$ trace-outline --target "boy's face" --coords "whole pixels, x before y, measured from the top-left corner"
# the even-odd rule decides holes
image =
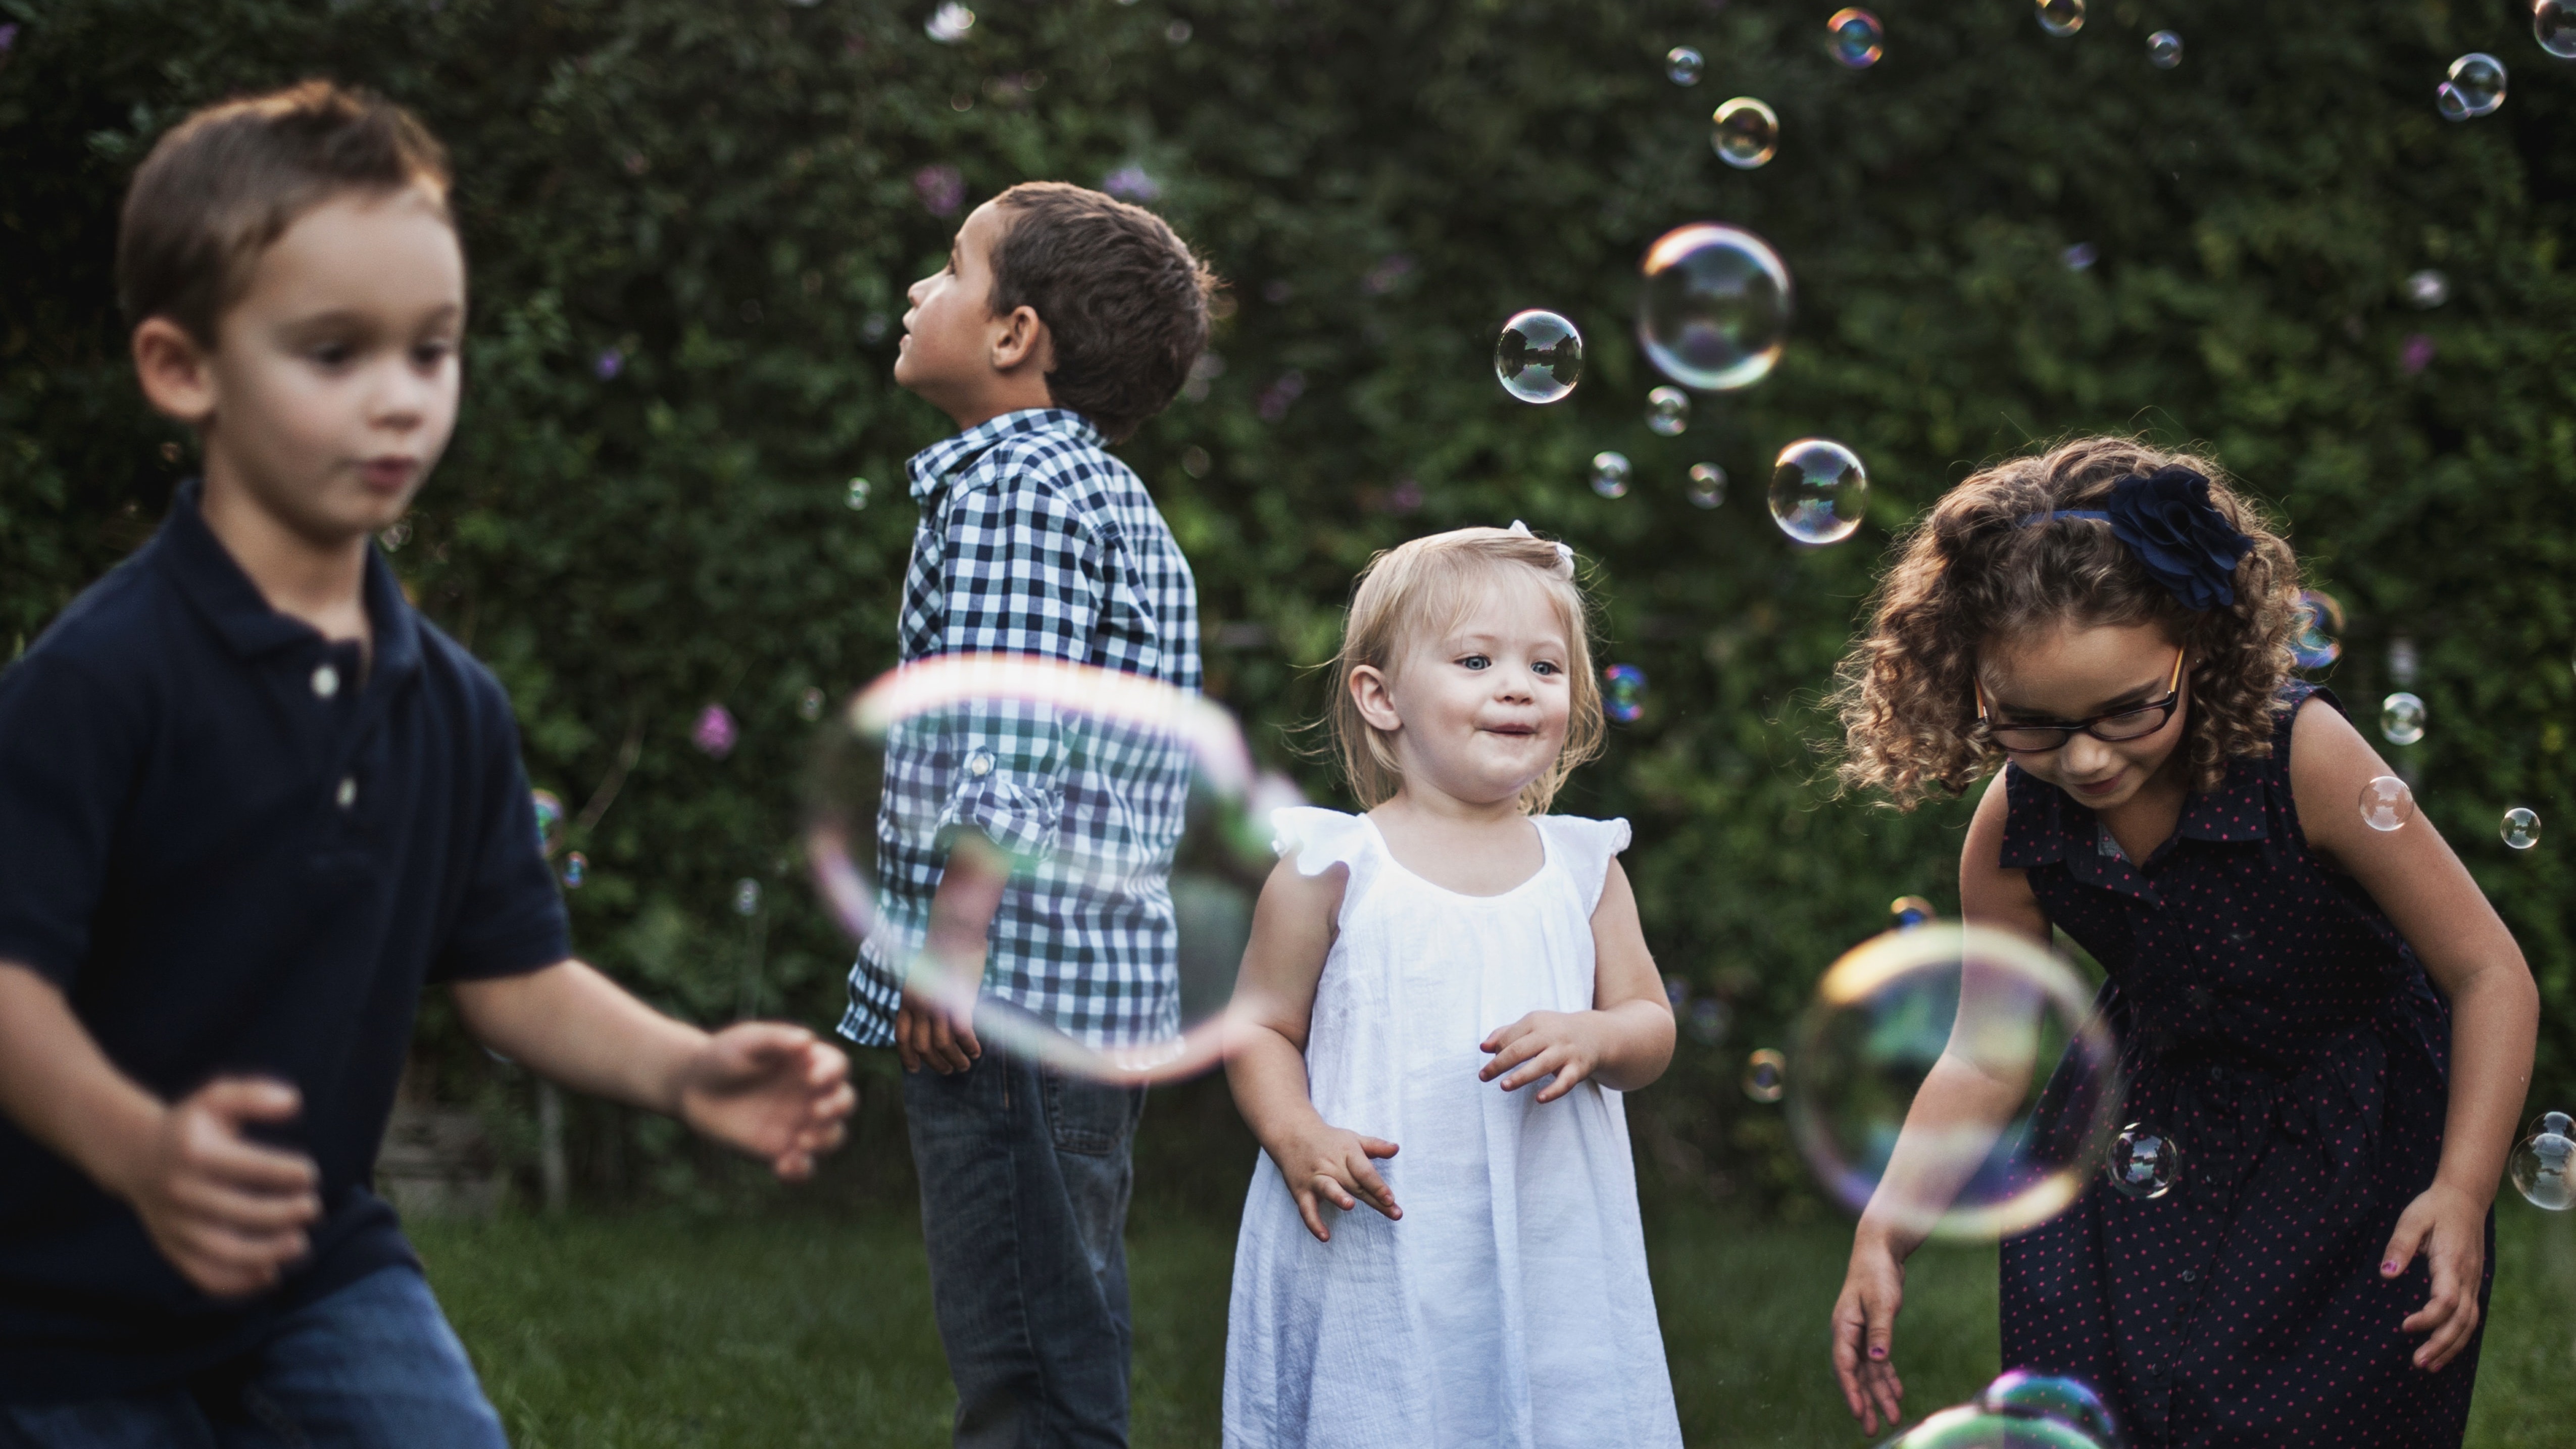
[[[970,409],[1001,371],[1032,359],[1034,338],[1022,339],[1015,332],[1034,325],[1034,312],[1027,323],[992,313],[993,251],[1007,231],[1007,222],[996,203],[990,201],[972,211],[956,235],[945,267],[908,288],[909,307],[893,375],[897,384],[953,414]]]
[[[450,438],[458,404],[466,277],[458,239],[430,194],[416,188],[388,194],[344,193],[303,214],[256,259],[246,294],[221,317],[213,348],[176,361],[147,345],[143,333],[167,320],[154,318],[138,330],[137,353],[147,391],[162,410],[201,429],[209,487],[237,487],[262,511],[312,543],[332,546],[386,527],[401,517]]]

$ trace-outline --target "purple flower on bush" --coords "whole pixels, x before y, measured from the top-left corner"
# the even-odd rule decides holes
[[[2203,611],[2234,604],[2233,573],[2253,544],[2210,501],[2210,480],[2190,469],[2174,465],[2150,475],[2129,477],[2114,485],[2104,511],[2115,536],[2188,610]]]
[[[912,181],[917,197],[932,214],[943,218],[955,216],[962,207],[965,191],[962,175],[956,167],[944,164],[935,164],[922,168],[914,174]]]
[[[1149,203],[1159,198],[1163,189],[1140,165],[1129,164],[1112,171],[1104,179],[1101,188],[1111,196],[1134,203]]]
[[[12,49],[20,29],[17,23],[0,24],[0,54],[5,54]]]
[[[2407,337],[2402,347],[2400,361],[2404,372],[2411,376],[2421,374],[2437,356],[2437,344],[2428,334],[2416,333]]]
[[[601,350],[594,359],[594,373],[602,381],[614,380],[622,370],[624,359],[621,349],[613,347]]]
[[[692,743],[704,753],[721,761],[731,752],[738,740],[738,728],[733,718],[721,704],[711,703],[705,707],[695,722],[691,735]]]

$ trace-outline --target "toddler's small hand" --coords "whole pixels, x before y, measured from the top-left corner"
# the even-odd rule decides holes
[[[1400,1220],[1402,1212],[1371,1160],[1392,1158],[1399,1151],[1397,1144],[1343,1129],[1325,1126],[1273,1153],[1308,1229],[1319,1241],[1330,1242],[1331,1234],[1320,1214],[1319,1197],[1345,1212],[1355,1210],[1363,1200],[1390,1220]]]
[[[1534,1012],[1490,1034],[1478,1048],[1494,1056],[1479,1072],[1479,1081],[1492,1081],[1499,1077],[1503,1091],[1512,1091],[1553,1074],[1554,1080],[1536,1094],[1535,1101],[1546,1104],[1563,1096],[1592,1074],[1603,1055],[1600,1044],[1590,1026],[1593,1013],[1540,1012]]]

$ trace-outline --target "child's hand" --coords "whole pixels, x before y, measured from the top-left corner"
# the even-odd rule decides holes
[[[1605,1051],[1598,1012],[1564,1013],[1540,1011],[1531,1013],[1487,1036],[1478,1049],[1494,1056],[1479,1072],[1479,1081],[1492,1081],[1501,1076],[1500,1086],[1507,1092],[1554,1074],[1554,1080],[1536,1094],[1535,1101],[1543,1104],[1560,1098],[1594,1073]]]
[[[1892,1330],[1902,1300],[1904,1270],[1902,1260],[1883,1239],[1864,1233],[1856,1236],[1845,1282],[1832,1313],[1833,1357],[1836,1373],[1851,1413],[1862,1422],[1865,1432],[1876,1433],[1882,1417],[1891,1429],[1899,1421],[1902,1385],[1892,1359]]]
[[[2384,1253],[2380,1270],[2384,1278],[2394,1278],[2405,1271],[2419,1250],[2427,1256],[2432,1294],[2425,1306],[2403,1321],[2401,1331],[2410,1334],[2430,1332],[2431,1336],[2415,1351],[2414,1366],[2429,1372],[2443,1368],[2467,1345],[2480,1320],[2478,1292],[2482,1276],[2486,1209],[2467,1193],[2438,1181],[2407,1206]]]
[[[781,1180],[800,1181],[810,1176],[815,1159],[839,1146],[857,1095],[847,1080],[847,1057],[804,1028],[775,1022],[742,1022],[713,1035],[684,1070],[680,1088],[680,1119],[705,1136],[768,1162]]]
[[[1355,1210],[1363,1200],[1390,1220],[1401,1220],[1402,1212],[1371,1160],[1393,1158],[1400,1148],[1394,1143],[1319,1123],[1315,1129],[1287,1143],[1272,1154],[1291,1191],[1306,1226],[1319,1241],[1330,1242],[1331,1234],[1320,1214],[1319,1196],[1345,1212]]]
[[[309,1248],[306,1227],[321,1216],[318,1169],[309,1157],[253,1142],[242,1131],[247,1122],[289,1122],[299,1114],[301,1098],[293,1087],[273,1079],[219,1078],[168,1110],[129,1173],[113,1186],[134,1207],[155,1247],[195,1286],[214,1297],[240,1297],[266,1289]]]

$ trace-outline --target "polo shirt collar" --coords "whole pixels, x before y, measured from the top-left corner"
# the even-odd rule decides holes
[[[2150,893],[2138,864],[2122,856],[2095,814],[2016,765],[2008,764],[2006,786],[2013,809],[2008,813],[2001,864],[2020,869],[2063,863],[2076,880],[2130,894]],[[2258,762],[2236,758],[2217,789],[2188,794],[2174,839],[2160,846],[2148,864],[2166,855],[2183,839],[2222,843],[2258,842],[2268,838],[2268,781]]]
[[[273,608],[201,516],[202,481],[192,478],[182,483],[174,495],[170,511],[147,550],[155,562],[236,654],[246,659],[320,638],[314,628]],[[370,677],[391,680],[417,667],[420,649],[417,621],[386,560],[370,541],[362,588],[374,638]]]
[[[906,462],[910,494],[916,501],[926,503],[943,491],[947,481],[1002,439],[1021,434],[1055,433],[1094,447],[1104,447],[1107,439],[1084,415],[1069,409],[1049,407],[1021,410],[1002,414],[919,452]]]

